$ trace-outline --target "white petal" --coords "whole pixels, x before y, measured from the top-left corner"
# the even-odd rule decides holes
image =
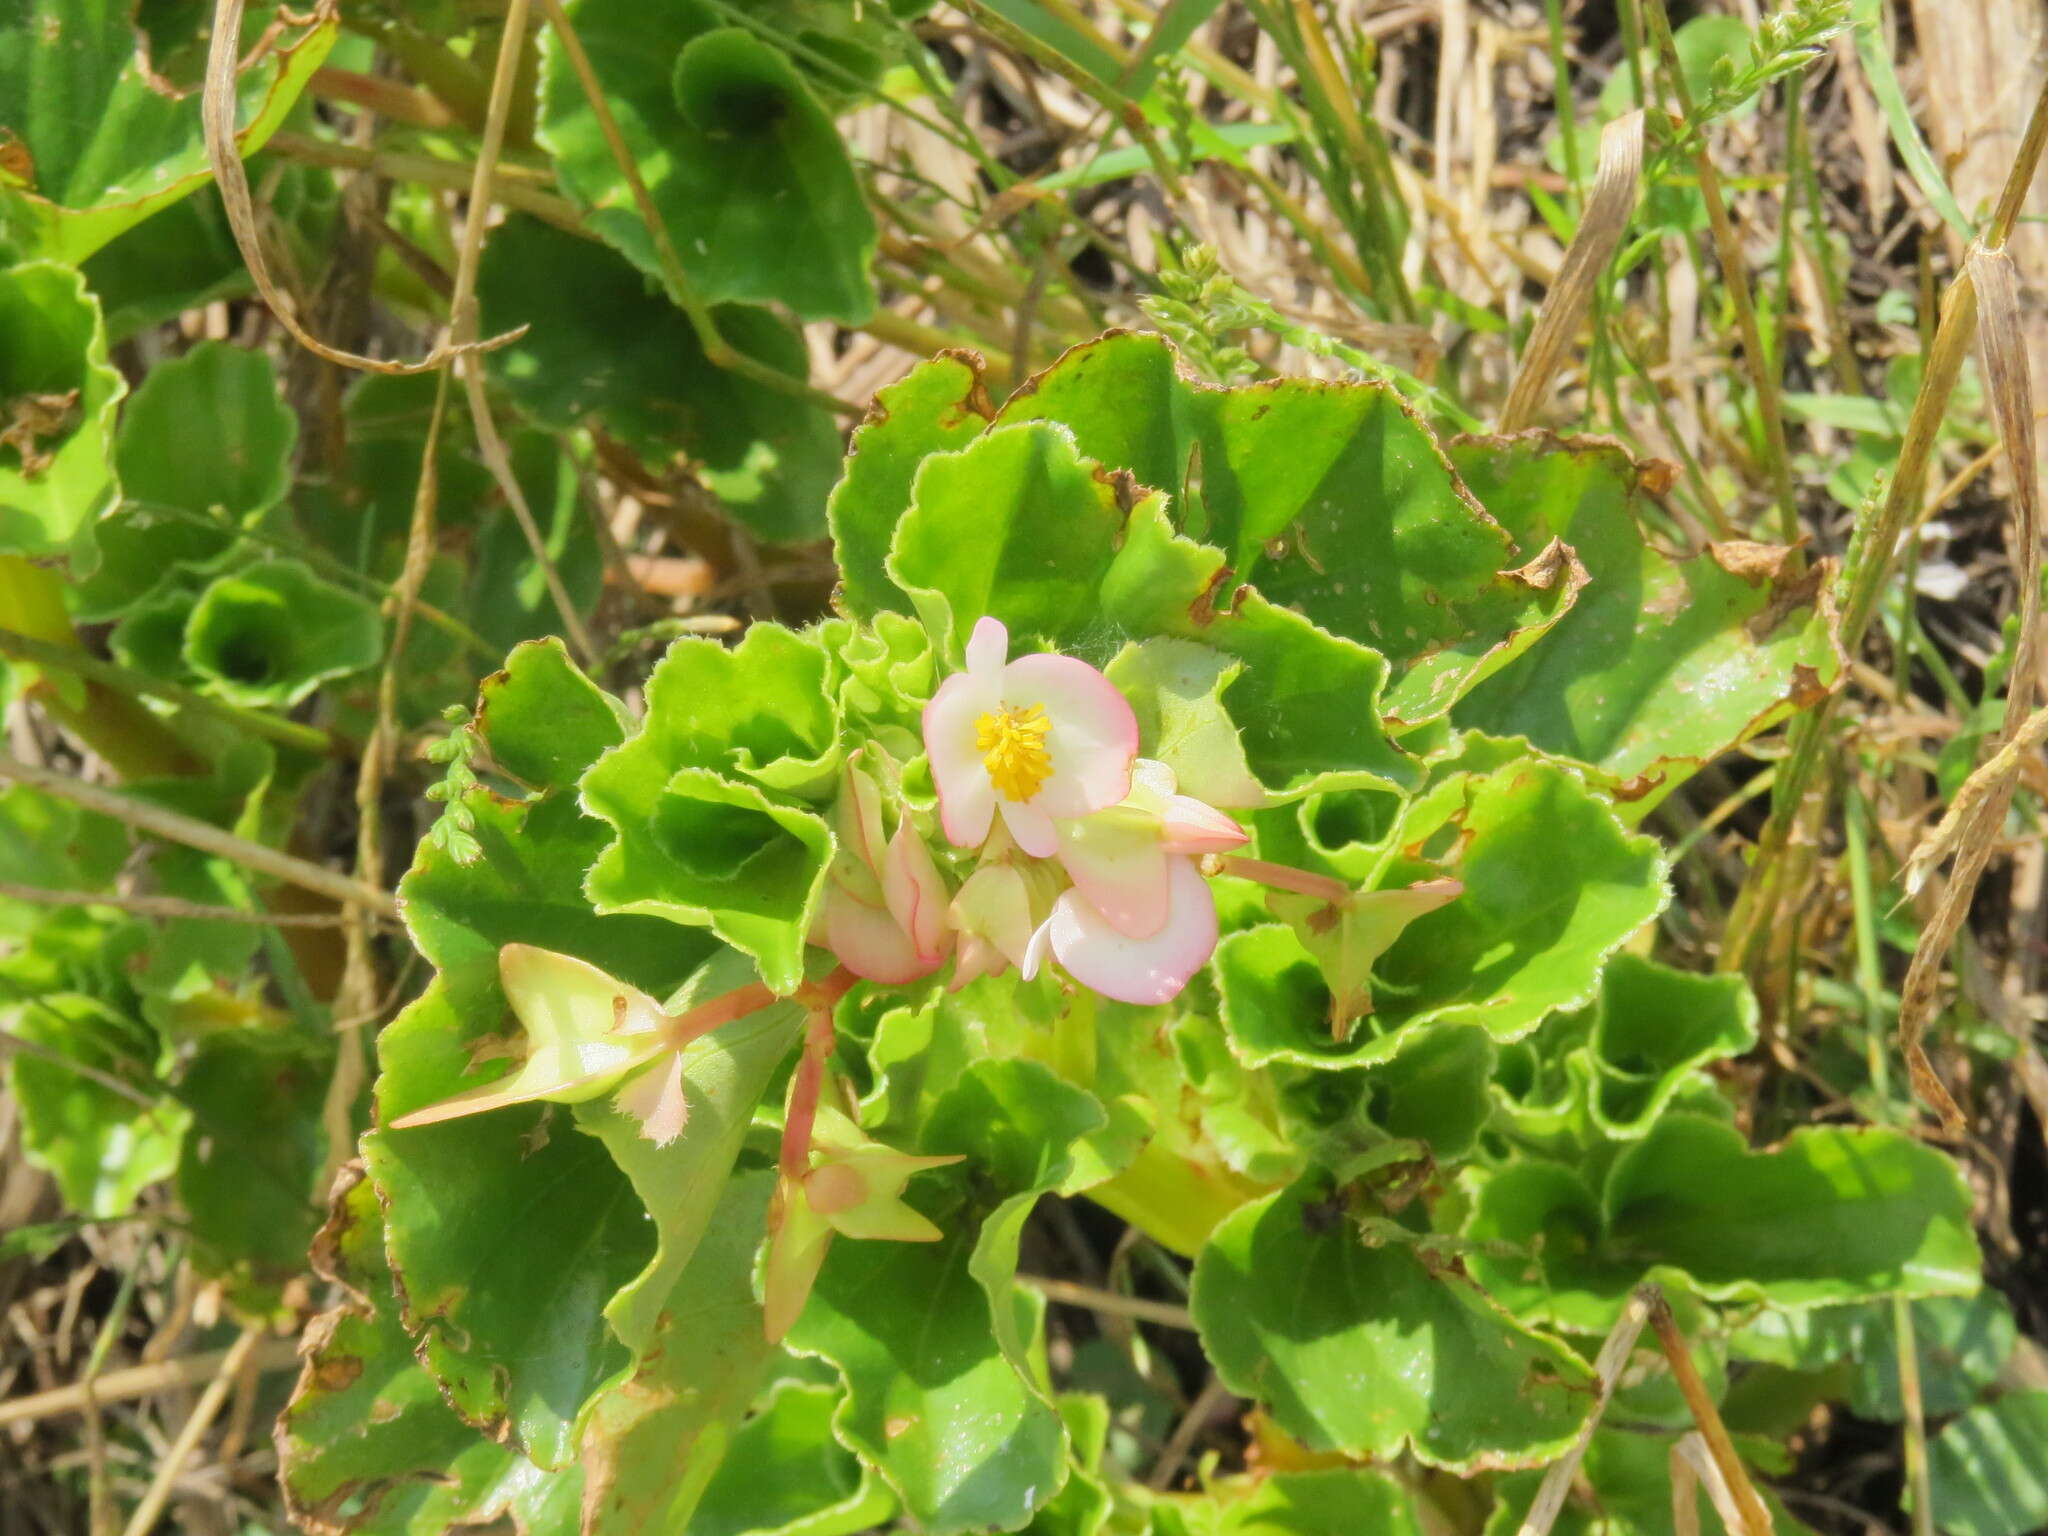
[[[1072,820],[1056,822],[1060,860],[1089,904],[1124,936],[1142,939],[1156,934],[1166,922],[1169,888],[1167,857],[1160,840],[1160,821],[1127,805]]]
[[[1113,999],[1140,1005],[1162,1003],[1174,998],[1213,952],[1217,939],[1217,919],[1212,895],[1193,860],[1178,858],[1169,861],[1170,902],[1166,922],[1155,936],[1137,941],[1119,933],[1074,890],[1059,899],[1046,926],[1053,950],[1064,967],[1081,983]]]
[[[1001,696],[986,680],[963,672],[947,678],[924,708],[922,722],[925,749],[939,797],[942,826],[949,841],[960,847],[976,847],[987,838],[997,796],[975,743],[976,723],[982,715],[1000,711]]]
[[[1033,934],[1027,946],[1023,960],[1019,966],[1020,975],[1027,981],[1035,979],[1043,964],[1052,940],[1053,917],[1049,917]]]
[[[999,683],[1001,673],[1008,656],[1009,640],[1006,626],[992,617],[983,616],[977,623],[965,647],[966,670],[987,685],[993,686]]]
[[[1058,852],[1058,841],[1053,820],[1041,803],[1047,797],[1042,793],[1030,802],[1018,802],[998,796],[995,802],[1001,813],[1008,832],[1022,850],[1034,858],[1051,858]]]
[[[1007,706],[1021,708],[1042,704],[1051,724],[1044,740],[1053,771],[1030,804],[1055,817],[1072,818],[1115,805],[1128,795],[1139,739],[1136,718],[1127,700],[1097,669],[1073,657],[1039,653],[1014,660],[1003,670],[1002,699]]]

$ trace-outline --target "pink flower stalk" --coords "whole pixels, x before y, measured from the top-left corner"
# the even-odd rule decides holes
[[[902,984],[929,974],[943,962],[952,939],[947,923],[948,892],[930,852],[905,814],[892,837],[884,843],[880,793],[871,777],[855,763],[848,764],[835,818],[839,849],[830,871],[816,938],[831,949],[845,967],[859,977],[886,984]]]
[[[956,847],[975,848],[985,842],[997,813],[1020,849],[1035,858],[1050,858],[1059,850],[1054,820],[1082,817],[1118,804],[1128,795],[1139,739],[1135,716],[1128,702],[1097,669],[1073,657],[1038,653],[1008,661],[1008,629],[993,617],[978,621],[966,647],[966,670],[948,677],[922,712],[923,733],[946,836]]]

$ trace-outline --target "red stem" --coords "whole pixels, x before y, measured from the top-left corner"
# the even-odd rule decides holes
[[[791,1083],[779,1164],[784,1179],[798,1181],[809,1171],[810,1143],[824,1080],[826,1062],[835,1041],[830,1011],[814,1010],[808,1017],[804,1050]]]
[[[1320,899],[1335,904],[1347,903],[1353,894],[1352,888],[1343,881],[1267,861],[1236,855],[1225,855],[1219,860],[1222,872],[1252,880],[1270,887]]]

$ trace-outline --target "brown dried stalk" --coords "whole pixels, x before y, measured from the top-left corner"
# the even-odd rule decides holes
[[[1594,185],[1576,233],[1535,321],[1516,376],[1499,416],[1498,431],[1509,434],[1531,425],[1602,278],[1614,250],[1629,225],[1636,199],[1643,158],[1645,114],[1639,109],[1609,123],[1601,132],[1598,165]]]

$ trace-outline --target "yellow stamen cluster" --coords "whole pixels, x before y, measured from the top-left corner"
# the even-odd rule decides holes
[[[982,714],[976,722],[976,744],[995,789],[1013,802],[1028,802],[1054,770],[1044,741],[1051,725],[1041,704],[1021,708],[1006,706],[998,713]]]

